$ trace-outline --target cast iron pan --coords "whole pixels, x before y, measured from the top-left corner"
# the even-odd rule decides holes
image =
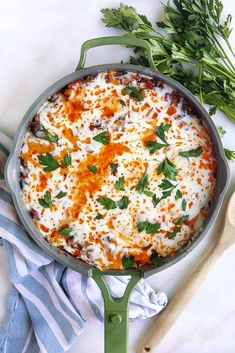
[[[64,265],[76,271],[86,274],[94,279],[102,291],[105,309],[105,353],[126,353],[128,349],[128,305],[130,294],[133,288],[140,279],[146,277],[163,270],[179,261],[191,251],[206,234],[213,223],[220,209],[229,180],[229,170],[220,139],[214,124],[203,107],[193,95],[183,86],[171,78],[159,73],[154,70],[154,65],[150,46],[145,40],[136,38],[135,36],[129,34],[121,37],[112,37],[98,38],[86,41],[82,46],[79,64],[74,72],[61,79],[52,85],[40,95],[27,111],[16,133],[9,158],[6,167],[6,180],[10,191],[18,214],[28,233],[37,244],[47,253],[53,258]],[[43,103],[52,95],[71,82],[75,80],[86,76],[108,71],[109,70],[126,71],[135,72],[153,77],[164,82],[178,91],[191,105],[206,125],[213,142],[217,165],[217,180],[214,194],[208,214],[200,231],[197,237],[190,242],[173,257],[165,258],[161,264],[157,267],[149,266],[145,266],[141,268],[128,270],[109,270],[101,272],[85,262],[59,252],[57,248],[52,246],[43,238],[33,222],[25,206],[21,196],[21,191],[19,183],[19,157],[23,141],[27,130],[31,121]],[[83,69],[85,61],[87,50],[93,47],[114,44],[129,46],[138,46],[142,48],[146,51],[151,69],[133,65],[121,64],[111,64],[95,66]],[[122,298],[113,298],[103,277],[105,275],[110,275],[121,276],[130,275],[130,281]]]

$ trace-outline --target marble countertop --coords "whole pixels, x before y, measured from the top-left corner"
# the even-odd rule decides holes
[[[0,130],[12,138],[24,113],[28,107],[42,91],[55,81],[74,70],[78,60],[81,44],[89,38],[117,34],[118,31],[107,29],[100,21],[100,9],[104,7],[117,6],[120,1],[112,0],[66,0],[42,0],[38,2],[30,0],[9,0],[1,3],[0,22],[0,34],[2,50],[0,56],[1,67],[0,94]],[[235,352],[235,337],[234,333],[235,319],[235,278],[233,269],[235,268],[235,247],[233,246],[219,260],[202,287],[182,313],[175,325],[170,330],[157,349],[155,353],[197,353],[231,353]],[[147,280],[154,288],[164,290],[170,298],[175,294],[182,282],[186,280],[197,264],[205,251],[212,245],[223,219],[224,211],[229,196],[235,188],[235,163],[230,162],[231,178],[230,186],[222,209],[215,225],[195,250],[177,264],[158,274],[152,276]],[[88,324],[74,346],[67,352],[72,353],[103,352],[103,328],[101,324]],[[113,47],[112,50],[101,48],[93,49],[88,55],[87,66],[104,63],[118,62],[122,59],[128,58],[128,50],[124,48]],[[154,21],[160,19],[161,0],[127,0],[126,3],[134,6]],[[6,304],[6,298],[9,285],[6,263],[2,249],[0,249],[0,274],[1,278],[0,293],[0,321],[4,316]],[[224,147],[235,149],[235,125],[218,112],[214,119],[216,125],[222,125],[227,132],[223,140]],[[154,319],[142,321],[136,321],[130,325],[130,353],[134,353],[139,339],[146,331]],[[235,2],[228,0],[222,0],[225,9],[224,13],[232,13],[235,17]],[[235,32],[230,40],[235,42]]]

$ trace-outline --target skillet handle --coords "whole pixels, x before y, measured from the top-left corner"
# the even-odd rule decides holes
[[[128,351],[128,306],[130,295],[133,289],[142,276],[140,272],[131,272],[131,278],[127,286],[123,297],[119,298],[114,298],[110,293],[107,283],[103,277],[103,273],[97,270],[92,270],[92,277],[96,282],[100,289],[102,293],[104,302],[104,324],[105,336],[104,334],[105,342],[105,353],[127,353]],[[115,274],[118,275],[124,275],[122,274]]]
[[[133,46],[140,47],[144,49],[145,49],[148,59],[150,68],[155,69],[155,66],[153,60],[152,54],[151,47],[148,42],[143,39],[139,38],[132,34],[126,34],[122,36],[117,36],[103,37],[91,39],[84,42],[81,48],[80,57],[79,62],[76,68],[76,71],[83,68],[85,64],[86,56],[88,50],[94,47],[102,46],[107,45],[116,45]]]

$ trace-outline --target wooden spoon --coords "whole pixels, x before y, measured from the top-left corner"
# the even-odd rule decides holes
[[[209,271],[222,254],[232,245],[235,243],[235,191],[234,191],[229,201],[225,217],[225,221],[221,229],[221,235],[218,241],[209,252],[196,269],[191,276],[178,291],[166,308],[159,317],[158,316],[149,330],[138,345],[137,353],[153,353],[161,341],[187,305],[192,299],[194,295],[204,282],[207,276]]]

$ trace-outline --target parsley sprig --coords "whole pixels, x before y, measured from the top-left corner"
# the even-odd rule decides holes
[[[104,145],[108,145],[110,141],[110,136],[108,131],[104,131],[93,137],[93,141],[94,140]]]
[[[156,135],[160,138],[161,142],[151,141],[147,141],[146,146],[151,154],[155,153],[156,151],[161,149],[162,148],[169,146],[168,142],[166,140],[165,132],[169,130],[171,126],[171,124],[163,123],[161,123],[159,127],[158,125],[156,128]]]
[[[163,179],[161,184],[158,186],[163,190],[164,190],[161,198],[157,198],[155,193],[154,196],[153,194],[152,201],[154,206],[155,206],[159,203],[164,199],[165,199],[171,195],[172,191],[176,188],[178,184],[172,184],[169,180],[165,179]]]
[[[138,222],[137,224],[137,228],[139,232],[141,232],[145,230],[147,234],[154,234],[158,232],[160,228],[160,224],[158,223],[152,223],[145,221],[143,222]]]
[[[142,101],[144,100],[144,96],[143,94],[144,90],[143,88],[139,89],[137,87],[129,86],[131,87],[127,87],[123,89],[123,92],[129,95],[129,97],[136,101]]]
[[[176,180],[177,172],[175,164],[171,162],[168,158],[165,158],[159,165],[157,169],[157,173],[159,174],[164,173],[162,174],[166,177],[164,178],[168,178],[172,180]]]
[[[45,154],[47,155],[39,155],[38,158],[40,164],[44,166],[44,171],[49,172],[53,171],[60,167],[60,165],[54,157],[49,153]]]
[[[44,208],[50,208],[52,205],[51,193],[47,191],[44,196],[43,198],[39,198],[38,201],[40,205]]]
[[[142,194],[144,190],[148,185],[149,184],[148,179],[147,169],[146,169],[140,180],[138,182],[136,186],[136,190],[141,194]]]
[[[195,149],[189,150],[190,151],[179,152],[179,155],[183,157],[189,158],[190,157],[197,157],[201,155],[203,151],[203,148],[200,146]]]

